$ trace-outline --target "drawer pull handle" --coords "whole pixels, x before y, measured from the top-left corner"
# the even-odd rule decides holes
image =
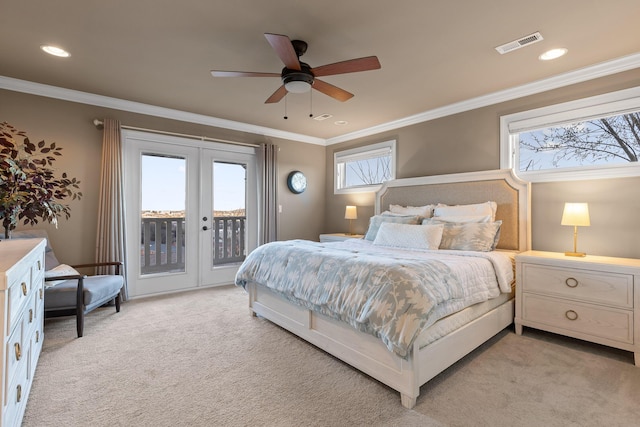
[[[36,340],[35,338],[36,343],[39,343],[39,331],[36,331]]]
[[[42,301],[43,297],[43,290],[41,287],[39,290],[39,297]]]
[[[21,350],[20,343],[15,343],[14,345],[15,349],[15,353],[16,359],[18,362],[21,358]]]
[[[29,323],[32,323],[33,321],[33,309],[29,309]]]
[[[39,259],[37,263],[38,267],[38,270],[41,270],[41,262]]]
[[[22,282],[21,285],[23,295],[26,296],[27,294],[27,286],[26,282]]]
[[[565,314],[566,318],[569,320],[573,321],[578,319],[578,315],[576,311],[572,310],[567,310]]]
[[[572,277],[570,277],[565,280],[565,283],[568,287],[573,288],[577,287],[579,283],[578,280]]]
[[[21,400],[21,398],[22,390],[21,385],[17,385],[17,394],[16,396],[17,402],[18,404]]]

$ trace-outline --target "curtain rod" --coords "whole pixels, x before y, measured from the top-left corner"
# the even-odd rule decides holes
[[[259,147],[259,144],[246,143],[235,141],[212,138],[202,136],[179,133],[150,129],[131,126],[121,125],[121,129],[125,129],[146,132],[165,135],[182,137],[204,141],[216,142],[237,145],[251,147]],[[94,119],[93,122],[94,126],[99,129],[102,129],[104,125],[103,121],[98,119]]]

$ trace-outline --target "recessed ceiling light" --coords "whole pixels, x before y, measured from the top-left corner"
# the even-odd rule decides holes
[[[541,55],[539,57],[540,60],[552,60],[560,57],[566,54],[569,51],[565,48],[556,48],[547,51]]]
[[[337,125],[341,126],[342,125],[347,125],[348,123],[347,121],[343,120],[338,120],[340,121],[335,121],[334,124]]]
[[[43,51],[49,54],[60,57],[69,57],[70,55],[68,52],[61,48],[53,46],[47,45],[42,45],[41,48]]]

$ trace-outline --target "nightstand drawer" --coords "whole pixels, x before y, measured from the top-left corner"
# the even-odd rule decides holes
[[[531,264],[522,264],[523,291],[541,293],[588,302],[593,302],[627,308],[633,308],[633,276],[627,274],[554,267]]]
[[[532,322],[582,334],[630,344],[633,344],[633,311],[600,306],[560,299],[528,294],[524,293],[523,298],[522,319],[527,322]],[[586,337],[576,336],[583,339]]]

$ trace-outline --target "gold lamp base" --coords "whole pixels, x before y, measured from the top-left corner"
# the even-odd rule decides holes
[[[586,255],[586,253],[582,252],[565,252],[565,256],[583,257],[587,256]]]
[[[584,257],[586,256],[586,253],[577,251],[577,226],[574,226],[573,245],[573,252],[565,252],[565,256]]]

